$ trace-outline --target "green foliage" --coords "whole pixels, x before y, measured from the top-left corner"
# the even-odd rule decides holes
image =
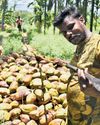
[[[6,12],[5,17],[5,23],[10,25],[14,24],[16,19],[15,20],[15,15],[13,11],[11,10],[10,10]]]
[[[44,35],[45,34],[35,34],[31,42],[31,45],[38,50],[41,54],[51,57],[56,57],[66,59],[70,59],[73,55],[75,47],[73,45],[66,41],[66,39],[60,34],[57,32],[54,36],[49,30],[48,34]]]
[[[27,31],[28,39],[28,41],[31,41],[34,36],[35,33],[33,32],[35,32],[32,27]]]
[[[43,11],[43,10],[40,5],[36,4],[34,7],[35,19],[34,21],[36,22],[36,21],[40,20],[41,15],[42,17]]]
[[[3,44],[4,52],[5,55],[8,55],[9,53],[16,52],[21,52],[22,45],[21,40],[20,40],[13,38],[8,38],[10,39],[6,39]]]
[[[51,26],[53,19],[53,13],[51,11],[47,11],[46,14],[46,25],[47,29]],[[44,16],[43,19],[44,21]]]
[[[46,22],[46,28],[49,28],[50,27],[52,22],[52,17],[53,15],[50,9],[48,12],[47,10],[45,14],[45,0],[41,1],[42,0],[34,0],[34,2],[31,2],[28,7],[30,7],[32,5],[33,6],[34,14],[32,17],[31,19],[30,17],[30,22],[32,25],[32,20],[35,24],[36,26],[36,30],[39,34],[40,33],[42,32],[42,27],[44,24],[44,22]],[[45,21],[45,17],[44,16],[46,13],[46,21]]]
[[[34,11],[35,15],[34,18],[34,22],[37,28],[37,32],[41,33],[39,32],[41,32],[42,24],[42,18],[43,10],[41,6],[37,4],[34,6]]]
[[[4,54],[7,55],[10,53],[15,52],[21,52],[22,45],[23,45],[21,41],[21,37],[22,39],[21,34],[20,32],[19,34],[19,32],[15,30],[16,31],[12,31],[9,36],[10,37],[4,38],[3,42]]]
[[[12,30],[11,31],[11,32],[9,36],[10,36],[10,38],[22,39],[21,38],[21,32],[19,32],[15,29],[14,29]]]

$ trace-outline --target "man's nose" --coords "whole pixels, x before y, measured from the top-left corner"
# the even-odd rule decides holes
[[[67,38],[71,38],[69,37],[73,34],[72,33],[71,31],[67,31],[65,35]]]
[[[67,31],[66,34],[68,36],[72,35],[72,32],[71,31]]]

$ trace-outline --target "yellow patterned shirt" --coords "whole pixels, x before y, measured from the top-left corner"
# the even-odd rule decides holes
[[[85,95],[80,89],[80,88],[79,84],[76,84],[75,86],[75,82],[77,83],[78,81],[77,77],[78,78],[76,74],[75,73],[73,79],[72,79],[69,87],[68,96],[68,103],[70,115],[70,119],[71,119],[73,125],[85,125],[89,124],[90,120],[92,122],[91,118],[92,119],[93,118],[95,119],[92,125],[99,125],[100,123],[100,104],[100,98],[96,98],[88,96]],[[80,45],[77,46],[75,54],[71,62],[71,64],[78,67],[79,68],[83,69],[87,67],[89,69],[89,73],[94,76],[98,78],[100,78],[100,35],[96,34],[92,34],[92,36],[87,40]]]

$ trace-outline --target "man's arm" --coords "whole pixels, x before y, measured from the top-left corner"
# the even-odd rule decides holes
[[[65,65],[67,67],[75,72],[79,73],[78,74],[79,83],[82,91],[87,95],[94,96],[95,97],[99,97],[100,95],[100,79],[98,78],[96,78],[88,73],[87,70],[88,69],[82,70],[83,69],[78,69],[78,68],[72,65],[67,62],[60,59],[56,59],[58,60],[53,61],[53,63],[59,66]]]

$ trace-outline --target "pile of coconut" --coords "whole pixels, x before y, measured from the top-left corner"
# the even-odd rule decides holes
[[[55,63],[54,59],[49,59],[45,57],[38,54],[36,54],[34,50],[28,46],[25,46],[22,53],[13,53],[7,56],[4,56],[0,57],[0,125],[67,125],[67,111],[68,107],[67,102],[67,85],[68,79],[70,75],[69,69],[67,68],[63,65],[61,66]]]

